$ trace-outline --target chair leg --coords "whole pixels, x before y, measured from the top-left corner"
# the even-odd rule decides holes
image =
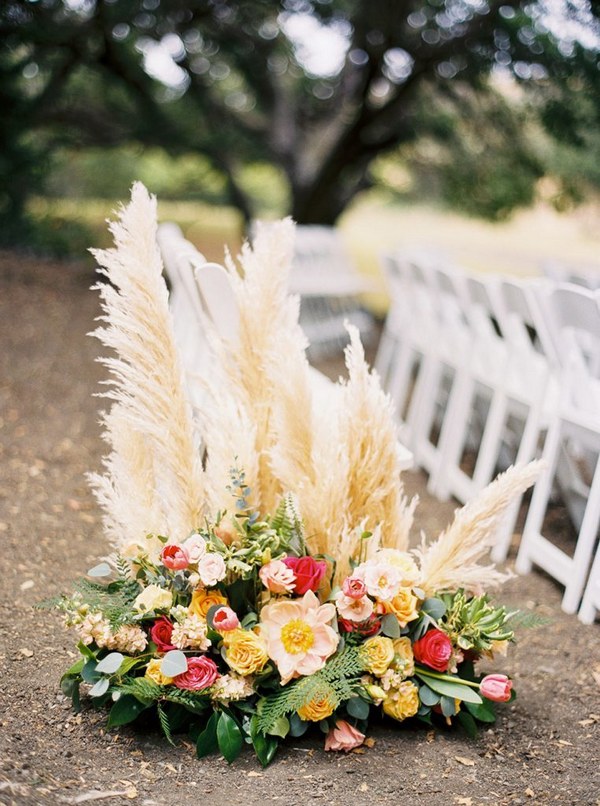
[[[438,359],[432,355],[424,356],[406,418],[412,438],[411,445],[415,455],[415,461],[417,465],[423,465],[423,456],[420,447],[423,441],[428,441],[429,434],[434,414],[441,373],[441,365]],[[431,474],[432,468],[427,468]]]
[[[483,489],[491,480],[496,466],[507,409],[507,397],[501,390],[494,390],[488,415],[485,424],[482,438],[473,475],[474,486],[475,490]]]
[[[595,558],[585,590],[578,616],[580,620],[585,624],[591,624],[594,622],[598,609],[600,609],[600,546],[596,552]]]
[[[520,574],[526,574],[531,571],[533,558],[530,554],[530,545],[540,535],[544,517],[551,492],[561,440],[562,424],[560,420],[556,419],[549,429],[544,448],[543,457],[545,466],[535,485],[529,510],[525,525],[520,547],[515,564],[516,571]]]
[[[578,535],[576,547],[573,559],[573,571],[566,586],[561,608],[568,613],[575,613],[579,605],[593,552],[598,534],[598,528],[600,521],[600,457],[598,457],[581,528]]]
[[[409,393],[411,369],[413,363],[414,351],[412,347],[408,342],[404,342],[400,347],[398,353],[392,360],[391,366],[388,375],[388,386],[387,391],[395,405],[397,416],[401,421],[405,403]]]

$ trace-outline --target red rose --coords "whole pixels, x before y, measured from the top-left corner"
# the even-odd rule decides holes
[[[187,671],[174,677],[173,682],[178,688],[197,691],[205,689],[211,686],[219,678],[219,673],[215,662],[211,659],[205,656],[193,657],[187,659],[188,666]]]
[[[157,651],[161,653],[165,653],[176,648],[171,642],[171,637],[173,628],[173,624],[164,616],[157,619],[154,623],[150,631],[150,638],[152,642],[156,644]]]
[[[420,639],[413,644],[413,653],[416,660],[421,663],[437,671],[442,672],[447,671],[450,658],[453,650],[451,641],[445,633],[438,629],[431,629]]]
[[[308,555],[304,557],[287,557],[283,559],[284,564],[293,571],[296,577],[295,585],[293,591],[299,595],[303,595],[309,590],[314,592],[318,589],[327,569],[327,563],[323,560],[316,560]]]
[[[341,631],[346,632],[354,632],[364,637],[369,637],[377,633],[380,628],[380,620],[376,615],[372,615],[364,621],[359,623],[344,619],[339,619],[338,624]]]
[[[186,550],[182,547],[175,544],[169,544],[164,546],[161,553],[161,559],[164,566],[171,570],[181,570],[186,568],[189,564],[189,557]]]

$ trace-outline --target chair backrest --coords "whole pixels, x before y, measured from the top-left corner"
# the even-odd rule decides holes
[[[544,280],[521,280],[505,278],[500,283],[500,323],[504,336],[514,348],[526,352],[534,351],[544,357],[553,366],[558,363],[555,343],[549,331],[546,319],[543,312],[545,299],[553,285]]]
[[[220,264],[203,262],[196,265],[194,269],[195,280],[204,311],[222,339],[232,345],[239,343],[239,330],[240,324],[239,309],[229,275]]]
[[[592,414],[597,418],[600,414],[600,383],[599,379],[600,337],[600,309],[596,294],[573,284],[559,284],[549,293],[549,325],[555,329],[559,357],[565,376],[562,388],[566,401],[573,406]]]

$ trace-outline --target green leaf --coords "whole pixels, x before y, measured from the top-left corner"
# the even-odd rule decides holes
[[[457,682],[453,682],[431,678],[420,673],[416,672],[417,677],[434,691],[442,695],[467,702],[480,704],[483,700],[476,691],[468,686],[459,682],[460,678],[456,678]]]
[[[489,701],[483,700],[480,704],[470,703],[468,702],[464,704],[471,715],[481,722],[488,723],[494,723],[496,720],[496,714],[493,706]]]
[[[164,710],[159,702],[156,703],[157,711],[162,730],[167,740],[172,746],[176,746],[174,741],[172,737],[171,728],[167,714],[165,710]]]
[[[440,695],[432,690],[428,685],[424,684],[420,687],[419,693],[420,700],[424,705],[432,707],[440,702]]]
[[[349,715],[358,719],[368,719],[370,708],[368,703],[360,697],[353,697],[346,702],[346,709]]]
[[[460,710],[457,715],[458,720],[469,737],[473,739],[477,737],[477,726],[471,714],[466,711]]]
[[[446,611],[446,606],[443,601],[435,597],[426,598],[421,607],[421,611],[424,612],[437,621],[445,615]]]
[[[77,644],[77,648],[83,657],[89,660],[95,660],[96,656],[94,652],[86,645],[81,641]]]
[[[171,650],[164,655],[161,663],[160,670],[162,674],[168,677],[174,677],[187,671],[188,666],[185,654],[179,650]]]
[[[296,714],[291,714],[289,718],[290,728],[289,735],[295,738],[300,737],[305,734],[309,727],[309,723],[303,720]]]
[[[285,738],[290,730],[290,725],[289,721],[285,716],[281,716],[273,723],[267,732],[268,735],[277,736],[281,738]]]
[[[237,723],[227,712],[223,711],[218,721],[216,728],[216,736],[219,749],[226,760],[231,764],[239,755],[243,747],[243,737],[240,729]]]
[[[447,696],[442,696],[440,702],[442,713],[445,717],[450,717],[455,715],[457,711],[456,708],[455,699]]]
[[[72,677],[77,677],[81,676],[82,669],[85,663],[85,658],[81,658],[76,662],[62,675],[61,682],[67,678]]]
[[[113,674],[117,672],[121,666],[124,659],[123,653],[115,652],[111,652],[98,662],[96,668],[96,672],[100,672],[104,674]]]
[[[381,620],[382,628],[382,632],[384,635],[393,639],[401,637],[400,626],[397,617],[393,614],[390,613],[383,616]]]
[[[268,766],[276,754],[279,744],[276,738],[272,736],[266,736],[259,731],[258,726],[258,720],[255,714],[250,721],[250,734],[253,746],[260,763],[264,767]]]
[[[109,728],[127,724],[134,721],[140,714],[150,706],[141,702],[132,695],[128,694],[124,694],[115,702],[110,711],[107,724]]]
[[[221,715],[215,711],[211,716],[204,729],[199,735],[196,742],[196,753],[198,758],[202,758],[217,750],[217,725]]]
[[[71,698],[73,708],[77,713],[80,709],[80,684],[78,678],[65,676],[61,681],[60,685],[62,693]]]
[[[107,692],[110,685],[110,681],[108,677],[102,677],[92,687],[89,692],[90,697],[95,698],[103,696]]]

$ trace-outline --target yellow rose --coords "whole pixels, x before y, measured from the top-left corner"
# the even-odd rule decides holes
[[[171,592],[164,589],[156,585],[152,584],[146,587],[136,598],[132,608],[141,612],[146,612],[154,610],[170,610],[173,601]]]
[[[368,639],[363,645],[362,650],[362,654],[366,664],[366,670],[377,676],[382,676],[386,671],[394,659],[394,649],[392,639],[378,635]]]
[[[268,657],[265,644],[261,638],[253,632],[241,629],[236,629],[226,634],[224,642],[227,648],[225,659],[230,668],[242,676],[253,674],[261,670],[268,661]]]
[[[313,699],[309,703],[298,709],[297,713],[303,720],[317,722],[330,716],[335,709],[335,703],[327,696]]]
[[[383,709],[386,714],[399,721],[401,721],[416,714],[420,705],[417,686],[409,681],[404,681],[396,688],[390,690],[387,697],[383,703]]]
[[[386,698],[386,691],[379,686],[373,684],[369,684],[364,687],[366,691],[376,705],[378,705]]]
[[[411,589],[404,587],[390,600],[384,603],[387,612],[395,615],[399,622],[401,627],[405,627],[408,622],[418,618],[418,598],[412,594]]]
[[[401,572],[403,586],[410,587],[414,585],[419,581],[420,573],[417,565],[412,557],[408,553],[393,549],[383,549],[377,552],[376,558],[387,563]]]
[[[411,642],[408,637],[401,637],[393,640],[393,644],[395,656],[392,666],[406,677],[411,677],[414,673],[414,659]]]
[[[160,667],[163,660],[156,658],[149,662],[144,676],[159,685],[169,685],[173,683],[173,678],[166,676],[161,672]]]
[[[221,594],[217,591],[207,591],[203,589],[198,589],[193,592],[191,602],[188,609],[190,614],[194,614],[205,619],[210,608],[216,605],[228,605],[228,600]]]

